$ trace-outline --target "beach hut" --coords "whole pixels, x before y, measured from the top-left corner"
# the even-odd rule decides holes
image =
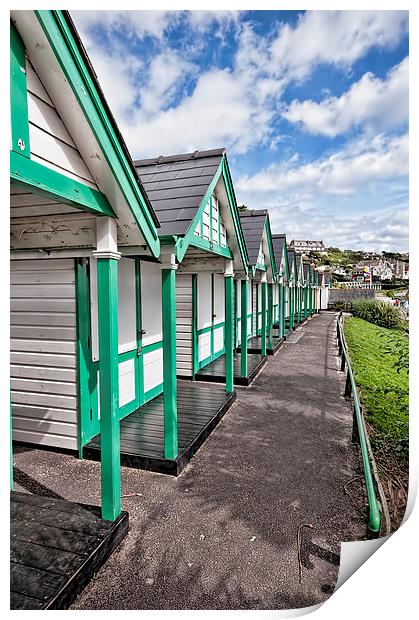
[[[285,324],[286,290],[289,285],[290,274],[287,251],[286,238],[285,234],[273,234],[272,239],[277,273],[276,275],[274,289],[275,293],[274,298],[277,305],[277,309],[274,320],[274,335],[281,340],[285,338],[286,334]]]
[[[233,393],[233,383],[246,385],[261,367],[261,357],[250,358],[246,351],[238,353],[235,349],[248,339],[247,326],[251,326],[248,309],[251,301],[251,289],[249,285],[248,256],[226,152],[223,148],[137,161],[135,166],[162,224],[159,233],[163,249],[172,246],[174,258],[177,264],[176,281],[176,295],[177,371],[178,377],[203,381],[225,382],[227,394]]]
[[[310,310],[309,306],[310,298],[310,267],[309,263],[303,261],[303,275],[304,279],[303,302],[303,319],[306,320],[310,315]]]
[[[287,249],[287,254],[290,274],[289,283],[286,293],[286,305],[285,309],[286,325],[288,332],[295,329],[296,323],[297,294],[298,274],[296,256],[295,251]]]
[[[248,336],[248,352],[264,355],[275,353],[280,343],[278,338],[273,336],[273,288],[276,275],[276,266],[272,242],[272,238],[268,210],[241,210],[240,216],[248,254],[251,273],[251,299],[249,295],[248,319],[251,332]]]
[[[154,266],[160,253],[158,220],[137,177],[128,152],[97,81],[96,76],[67,11],[11,11],[11,150],[10,154],[11,342],[11,400],[13,439],[20,443],[81,453],[84,445],[96,434],[101,434],[101,510],[89,510],[57,497],[53,499],[15,492],[12,496],[12,608],[38,608],[67,606],[128,530],[127,514],[121,512],[120,477],[120,419],[140,403],[144,377],[141,357],[143,352],[134,288],[141,275],[133,256],[147,259]],[[53,579],[46,561],[59,561],[65,553],[66,530],[72,530],[74,548],[83,548],[83,553]],[[158,289],[156,315],[165,297],[165,280],[168,266],[162,263],[152,286]],[[25,563],[30,545],[38,545],[36,573]],[[45,537],[52,543],[44,546]]]
[[[294,316],[294,322],[296,326],[302,322],[303,318],[303,293],[304,281],[303,262],[301,254],[295,253],[296,271],[296,291],[295,295],[296,299],[296,304]]]

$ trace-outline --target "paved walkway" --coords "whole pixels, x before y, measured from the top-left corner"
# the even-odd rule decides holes
[[[362,537],[366,526],[343,487],[357,474],[359,465],[351,444],[351,413],[349,404],[343,397],[343,378],[339,372],[335,336],[335,315],[325,312],[295,331],[266,366],[250,388],[240,388],[237,401],[179,478],[122,468],[123,506],[130,514],[130,534],[72,607],[80,609],[271,609],[311,606],[324,600],[331,594],[337,579],[340,541]],[[32,449],[16,454],[18,489],[30,488],[34,491],[47,487],[65,498],[92,503],[99,502],[100,464]],[[300,584],[297,537],[300,530],[302,551]]]

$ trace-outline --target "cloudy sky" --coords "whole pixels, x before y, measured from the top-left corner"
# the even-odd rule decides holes
[[[406,12],[378,11],[251,11],[247,12],[169,11],[73,11],[73,17],[93,63],[106,96],[134,159],[226,146],[238,200],[252,208],[269,208],[273,232],[285,232],[289,238],[322,238],[326,244],[343,248],[408,251],[408,18]]]

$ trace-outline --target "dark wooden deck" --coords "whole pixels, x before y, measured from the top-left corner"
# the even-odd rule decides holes
[[[18,492],[11,492],[11,542],[10,569],[11,609],[31,609],[35,610],[48,609],[67,609],[87,584],[128,532],[128,514],[124,511],[115,522],[102,521],[99,507],[87,506],[64,500]]]
[[[179,453],[177,459],[169,460],[164,458],[164,429],[163,394],[121,420],[120,426],[121,464],[128,467],[150,470],[177,476],[182,470],[228,410],[236,398],[236,392],[227,395],[224,386],[207,385],[186,380],[179,380],[177,397],[178,411],[178,439]],[[93,460],[100,460],[100,435],[96,435],[83,451],[83,455]]]
[[[248,339],[247,351],[251,354],[261,354],[261,344],[262,340],[261,336],[256,336]],[[284,340],[273,333],[272,344],[272,348],[268,348],[268,338],[266,339],[267,345],[267,354],[272,355],[276,352],[283,341]],[[240,345],[237,350],[241,351]]]
[[[241,377],[241,353],[236,353],[234,357],[234,384],[239,385],[248,386],[253,380],[266,362],[266,355],[264,358],[259,354],[248,354],[248,377]],[[200,370],[195,376],[196,381],[207,381],[212,382],[225,383],[226,377],[225,355],[223,355],[218,358]]]

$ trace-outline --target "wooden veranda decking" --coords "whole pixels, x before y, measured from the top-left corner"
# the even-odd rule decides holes
[[[228,410],[236,398],[236,393],[227,394],[223,385],[210,385],[179,379],[177,396],[178,414],[178,438],[179,454],[175,460],[164,459],[164,428],[163,395],[159,396],[121,420],[120,427],[121,464],[129,467],[149,470],[178,476],[182,470]],[[84,448],[83,453],[84,457],[100,461],[100,435],[96,435]]]
[[[238,351],[234,357],[234,384],[239,385],[248,386],[253,380],[266,362],[266,358],[259,354],[248,354],[248,373],[247,377],[241,377],[241,355]],[[204,381],[225,383],[226,379],[226,371],[225,356],[224,354],[201,369],[195,376],[196,381]]]
[[[128,532],[128,514],[124,511],[115,522],[102,521],[100,508],[89,506],[54,498],[11,491],[10,529],[11,542],[10,569],[11,609],[31,609],[35,610],[50,609],[66,609],[72,603]]]
[[[249,354],[261,354],[261,346],[262,340],[261,336],[255,336],[248,339],[247,350]],[[266,351],[268,355],[273,355],[277,350],[282,343],[283,339],[278,337],[273,333],[272,344],[272,349],[268,348],[268,336],[266,339],[267,347]],[[241,351],[240,344],[237,350]]]

